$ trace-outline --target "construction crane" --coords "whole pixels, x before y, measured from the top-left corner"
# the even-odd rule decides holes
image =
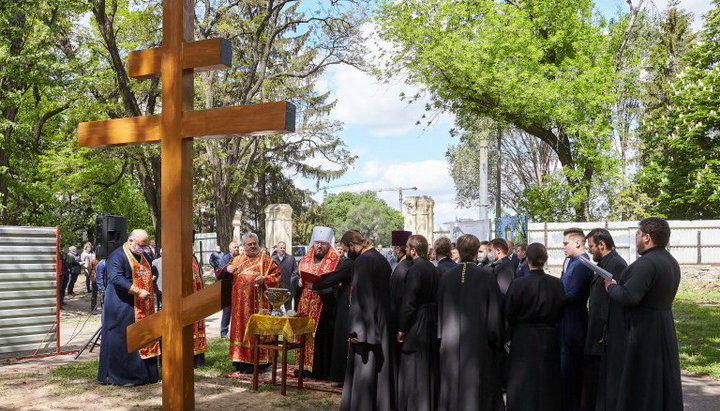
[[[399,211],[403,212],[402,211],[403,197],[403,191],[417,190],[417,187],[389,187],[385,188],[382,188],[374,191],[377,191],[375,192],[390,191],[396,191],[398,192],[399,202]]]
[[[366,181],[358,181],[360,182],[356,182],[344,184],[332,185],[328,186],[320,187],[316,190],[311,192],[313,195],[321,191],[323,192],[323,198],[326,198],[328,194],[327,191],[328,189],[344,187],[357,185],[366,183]]]

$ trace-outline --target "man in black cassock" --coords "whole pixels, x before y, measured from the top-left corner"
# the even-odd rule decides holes
[[[398,330],[399,311],[401,307],[407,273],[413,263],[412,259],[408,257],[406,247],[407,242],[412,233],[409,231],[392,231],[391,235],[392,239],[392,252],[396,257],[398,262],[391,274],[389,283],[390,301],[390,325],[393,349],[392,353],[393,357],[393,363],[397,365],[397,360],[400,354],[400,344],[396,341],[395,336]],[[398,382],[398,367],[394,367],[395,374],[393,380],[396,385]],[[394,390],[397,392],[397,385]]]
[[[528,274],[512,282],[505,297],[505,316],[509,326],[510,345],[507,396],[507,410],[516,410],[555,411],[561,408],[560,363],[560,349],[557,326],[562,314],[565,293],[561,280],[547,274],[542,269],[548,258],[546,249],[542,244],[534,243],[527,247]]]
[[[605,349],[607,345],[605,333],[608,322],[610,300],[605,288],[603,278],[595,273],[592,280],[589,297],[588,326],[585,348],[585,360],[583,372],[583,387],[581,405],[582,410],[593,410],[597,408],[604,409],[602,401],[603,393],[608,382],[600,375],[607,375],[600,370],[605,368],[603,361]],[[616,252],[614,241],[609,231],[602,228],[597,228],[590,231],[586,237],[588,248],[593,259],[602,268],[610,272],[616,279],[625,269],[628,263]]]
[[[582,393],[582,386],[584,353],[588,316],[587,302],[589,295],[590,286],[594,273],[578,259],[583,258],[589,258],[585,252],[585,237],[583,231],[578,228],[571,228],[564,231],[563,244],[566,257],[563,267],[561,278],[565,291],[565,306],[562,318],[559,324],[559,329],[561,348],[561,362],[563,411],[575,411],[580,409]]]
[[[434,246],[435,255],[437,256],[437,269],[441,276],[448,271],[453,268],[457,266],[457,263],[453,261],[450,257],[452,245],[449,239],[445,237],[441,237],[435,241]]]
[[[348,333],[348,312],[350,301],[350,286],[352,278],[352,274],[353,260],[349,259],[345,254],[346,250],[344,244],[337,242],[336,249],[340,256],[340,261],[333,272],[329,274],[322,280],[316,283],[312,284],[312,289],[318,291],[330,289],[334,294],[337,302],[334,320],[334,331],[332,345],[332,351],[330,355],[330,370],[329,379],[334,382],[342,384],[345,377],[347,363]]]
[[[403,299],[399,317],[397,339],[401,346],[398,364],[398,376],[397,409],[402,411],[407,410],[432,410],[436,409],[438,381],[437,320],[436,294],[440,275],[435,267],[428,259],[428,242],[423,235],[412,235],[407,242],[407,251],[413,263],[407,274]]]
[[[500,384],[501,376],[497,366],[499,353],[504,349],[504,321],[502,313],[502,295],[491,269],[476,266],[479,241],[475,236],[467,234],[460,237],[457,243],[462,263],[441,277],[438,290],[438,335],[440,339],[440,389],[438,409],[454,411],[463,410],[483,411],[504,409]]]
[[[678,411],[683,409],[678,346],[672,311],[672,304],[679,285],[681,274],[677,261],[666,249],[670,236],[670,228],[666,220],[658,218],[648,218],[640,221],[636,236],[636,249],[641,256],[628,267],[620,282],[605,280],[606,289],[612,301],[620,303],[625,308],[626,350],[619,379],[617,397],[606,402],[606,408],[620,411],[651,410]],[[607,361],[620,361],[616,357]],[[609,334],[608,339],[615,337]]]
[[[494,258],[490,266],[497,281],[501,292],[504,296],[511,282],[515,277],[516,265],[508,258],[508,251],[509,249],[507,241],[501,238],[497,238],[490,241],[490,252]]]
[[[388,286],[391,270],[390,265],[385,257],[372,247],[360,232],[351,229],[343,235],[341,242],[348,247],[348,257],[354,260],[349,313],[349,348],[347,368],[340,409],[345,410],[370,411],[374,410],[383,411],[395,408],[393,372],[394,365],[391,346],[392,338],[389,325],[390,297]]]
[[[406,251],[406,244],[412,233],[408,231],[392,231],[392,250],[396,257],[398,262],[391,274],[389,286],[390,286],[391,310],[391,318],[393,330],[393,336],[396,329],[399,310],[401,306],[406,276],[409,269],[412,264],[412,259],[408,258]]]

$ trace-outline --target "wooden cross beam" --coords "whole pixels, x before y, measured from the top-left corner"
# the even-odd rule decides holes
[[[194,388],[192,324],[230,304],[230,283],[226,280],[194,293],[191,270],[192,256],[192,137],[234,134],[247,135],[294,132],[295,123],[295,107],[287,102],[270,103],[194,111],[192,107],[194,94],[193,73],[198,70],[208,70],[230,67],[231,51],[228,41],[221,39],[193,41],[194,0],[164,0],[163,5],[163,38],[162,47],[131,52],[128,58],[128,73],[131,77],[143,79],[160,75],[162,87],[162,114],[79,124],[78,130],[80,146],[98,146],[160,142],[161,150],[161,196],[163,267],[163,310],[128,327],[127,336],[128,351],[132,352],[153,341],[162,338],[163,371],[162,375],[163,405],[164,410],[194,410]]]

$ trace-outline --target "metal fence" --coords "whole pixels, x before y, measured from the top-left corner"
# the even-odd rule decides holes
[[[618,252],[629,264],[638,257],[635,242],[635,234],[638,226],[637,221],[627,222],[606,222],[528,223],[528,243],[537,242],[545,244],[548,249],[549,258],[548,265],[562,265],[564,258],[562,242],[564,230],[571,227],[577,227],[583,229],[586,233],[593,228],[607,228],[612,235]],[[671,235],[668,249],[680,264],[720,264],[720,220],[699,220],[695,221],[677,220],[669,220]]]
[[[57,346],[55,327],[59,321],[56,295],[57,289],[57,250],[58,233],[56,228],[28,227],[0,226],[0,354],[31,350],[41,350]]]
[[[195,255],[198,259],[201,264],[209,264],[210,259],[210,255],[215,251],[217,244],[217,233],[200,233],[195,235],[194,250]],[[223,252],[227,252],[226,248]]]

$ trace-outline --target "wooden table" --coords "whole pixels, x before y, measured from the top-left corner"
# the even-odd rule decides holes
[[[277,384],[277,356],[279,351],[281,355],[281,395],[286,395],[287,377],[287,356],[288,350],[300,349],[295,361],[298,366],[298,389],[303,389],[304,351],[308,333],[311,339],[314,328],[314,321],[308,317],[277,317],[255,314],[250,317],[247,325],[245,336],[250,339],[254,362],[252,385],[252,390],[257,390],[259,383],[259,367],[260,349],[271,350],[271,381],[273,385]],[[272,337],[266,341],[260,339],[268,336]],[[294,338],[298,341],[291,342]]]

